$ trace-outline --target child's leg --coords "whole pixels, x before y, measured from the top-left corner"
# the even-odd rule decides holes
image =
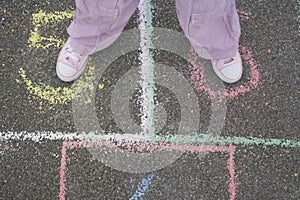
[[[98,49],[100,44],[107,39],[115,35],[117,36],[121,33],[127,22],[134,12],[138,6],[139,0],[76,0],[76,9],[74,15],[74,19],[71,24],[68,28],[68,32],[71,39],[70,44],[73,49],[78,53],[83,54],[91,54],[96,47]]]
[[[242,76],[242,72],[243,70],[241,58],[238,52],[238,48],[240,33],[241,33],[239,21],[235,5],[235,0],[176,0],[176,7],[180,23],[185,33],[198,55],[204,58],[211,59],[212,61],[213,69],[218,77],[225,82],[230,83],[237,82]]]
[[[199,55],[205,58],[216,59],[225,59],[234,56],[237,52],[240,34],[240,26],[235,4],[235,0],[176,0],[176,7],[180,23],[186,35]]]
[[[73,21],[69,27],[68,32],[70,36],[69,40],[65,44],[62,48],[57,59],[56,70],[58,77],[62,80],[67,82],[75,80],[81,75],[85,68],[87,61],[88,55],[105,48],[114,42],[121,33],[127,22],[138,6],[139,0],[76,0],[76,8]]]

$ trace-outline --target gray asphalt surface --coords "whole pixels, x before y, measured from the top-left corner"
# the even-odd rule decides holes
[[[300,73],[299,58],[299,3],[295,0],[282,1],[278,0],[237,0],[238,9],[252,14],[248,21],[241,15],[242,34],[240,44],[251,49],[258,64],[260,83],[258,87],[227,101],[227,112],[225,124],[221,136],[252,138],[253,137],[286,139],[294,141],[300,141],[299,118],[299,77]],[[56,77],[55,66],[59,48],[37,49],[28,47],[28,39],[33,28],[31,15],[41,10],[48,12],[74,10],[76,4],[72,1],[6,1],[1,1],[1,36],[0,51],[1,55],[0,80],[1,89],[0,94],[0,132],[4,134],[10,131],[19,132],[25,131],[30,132],[46,131],[72,133],[77,131],[73,119],[71,102],[61,105],[51,105],[45,100],[30,94],[19,72],[21,67],[26,71],[26,77],[34,82],[55,87],[69,87],[70,83],[63,83]],[[59,199],[60,187],[61,152],[63,141],[44,140],[38,142],[14,140],[4,140],[0,137],[0,183],[0,199]],[[234,156],[235,164],[236,199],[296,200],[300,198],[300,147],[286,147],[271,145],[267,147],[260,145],[237,145]],[[148,189],[142,199],[230,199],[229,173],[227,167],[228,153],[213,152],[200,159],[196,153],[186,153],[169,166],[154,172],[154,176]],[[143,178],[148,177],[149,173],[134,174],[122,172],[109,168],[98,161],[84,148],[67,150],[68,160],[66,179],[66,199],[128,199],[134,195]],[[132,67],[139,66],[137,51],[122,56],[105,72],[104,89],[97,94],[97,115],[104,130],[108,132],[121,132],[112,118],[110,107],[110,98],[113,88],[120,77]],[[171,0],[153,0],[153,26],[167,28],[182,32],[175,13],[175,2]],[[173,93],[161,87],[158,100],[164,102],[168,117],[167,123],[175,124],[172,129],[178,128],[178,102]],[[209,121],[210,113],[209,109],[210,101],[205,92],[198,92],[199,105],[202,109],[199,130],[205,132]],[[170,66],[176,66],[180,63],[188,63],[179,57],[163,51],[154,51],[154,60]],[[65,40],[68,36],[65,30],[71,20],[65,19],[56,25],[43,28],[43,34],[53,34]],[[229,89],[247,83],[250,76],[249,66],[246,64],[243,78],[240,82],[232,85],[225,85]],[[135,121],[140,122],[137,100],[133,98],[130,104]],[[138,28],[137,11],[125,29]],[[186,76],[188,72],[177,66],[179,72]]]

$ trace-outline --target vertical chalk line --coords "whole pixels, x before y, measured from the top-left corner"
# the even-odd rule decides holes
[[[153,48],[152,39],[152,34],[153,30],[152,23],[151,0],[141,0],[138,7],[139,11],[139,18],[140,22],[139,25],[141,41],[140,44],[141,52],[140,56],[141,66],[141,79],[142,79],[140,83],[142,88],[142,93],[141,97],[142,107],[141,109],[142,113],[141,125],[142,129],[142,135],[154,136],[154,86],[154,63],[152,55],[149,49]]]
[[[230,200],[234,200],[236,196],[237,183],[235,181],[235,164],[234,157],[235,149],[236,147],[231,144],[230,145],[228,148],[229,158],[227,162],[227,168],[229,171],[230,177],[229,190],[230,196]]]
[[[67,165],[66,161],[67,151],[66,153],[67,149],[67,146],[68,142],[63,142],[61,153],[61,158],[60,175],[60,186],[59,199],[61,200],[65,200],[66,186],[65,187],[66,177],[66,171]]]

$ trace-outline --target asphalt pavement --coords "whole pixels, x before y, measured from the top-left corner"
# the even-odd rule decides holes
[[[116,97],[122,99],[125,91],[114,93],[115,88],[127,88],[138,83],[134,77],[141,76],[140,70],[142,49],[138,48],[120,55],[105,70],[98,69],[103,55],[99,52],[92,56],[85,73],[79,80],[72,83],[64,83],[57,78],[55,70],[56,60],[61,45],[68,37],[66,29],[70,23],[75,6],[75,1],[13,1],[3,0],[1,4],[0,14],[1,32],[0,52],[1,56],[0,79],[0,160],[0,199],[165,199],[238,199],[295,200],[300,199],[300,163],[299,78],[300,72],[299,59],[299,0],[236,0],[242,31],[239,49],[243,57],[244,73],[241,80],[234,84],[221,84],[221,88],[210,82],[215,80],[208,61],[198,58],[190,50],[190,61],[170,51],[158,49],[150,50],[156,68],[164,69],[160,64],[168,67],[169,71],[178,75],[166,83],[169,87],[158,84],[160,79],[156,77],[154,111],[157,117],[153,119],[160,130],[156,133],[156,142],[129,141],[126,130],[132,130],[130,123],[117,121],[118,114],[125,120],[123,108],[128,105],[130,111],[129,118],[138,125],[143,124],[142,99],[140,86],[134,87],[127,103],[115,105],[111,103]],[[158,162],[171,161],[158,169],[146,170],[148,163],[143,164],[132,162],[126,165],[122,171],[110,163],[111,156],[102,161],[93,150],[109,155],[110,149],[125,149],[140,152],[167,151],[172,154],[180,152],[179,156],[173,159],[164,157]],[[174,0],[151,0],[152,28],[164,28],[183,34],[176,16]],[[197,132],[200,136],[189,137],[180,133],[180,122],[185,114],[189,115],[193,109],[198,110],[197,125]],[[94,148],[83,142],[84,132],[94,131],[95,127],[101,127],[105,135],[109,133],[117,134],[115,141],[110,140],[104,145],[98,143],[102,139],[93,133],[92,142],[97,141]],[[125,31],[139,30],[140,18],[137,10],[126,26]],[[183,78],[190,84],[192,91],[184,90],[176,85]],[[210,127],[215,131],[222,129],[211,140],[204,136],[209,133]],[[185,100],[192,101],[195,95],[197,106],[187,104],[187,110],[182,104]],[[139,165],[145,167],[138,173],[129,171]],[[109,56],[116,48],[112,47],[105,52]],[[101,77],[94,78],[94,75],[101,72]],[[96,123],[90,121],[94,116]],[[175,90],[169,88],[174,84]],[[177,43],[171,39],[169,43]]]

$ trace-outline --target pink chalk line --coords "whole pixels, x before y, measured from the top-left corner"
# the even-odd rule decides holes
[[[242,11],[238,9],[237,10],[237,11],[239,15],[240,18],[246,20],[248,20],[252,18],[251,13],[250,12]]]
[[[218,97],[227,97],[228,99],[232,99],[237,97],[240,95],[250,91],[251,90],[258,87],[260,83],[259,79],[260,75],[258,69],[257,70],[258,65],[256,61],[253,57],[253,54],[251,50],[246,48],[247,47],[239,47],[239,51],[243,60],[250,66],[250,78],[248,78],[248,82],[239,86],[233,88],[220,90],[218,91],[214,91],[210,88],[207,86],[206,81],[204,78],[204,70],[205,72],[203,65],[199,66],[198,65],[196,61],[197,61],[198,57],[193,49],[191,50],[191,54],[192,58],[190,62],[189,69],[192,73],[192,74],[189,79],[190,82],[194,87],[196,91],[200,92],[202,91],[208,94],[211,98]]]
[[[60,191],[59,196],[60,200],[65,200],[66,190],[67,190],[66,185],[67,156],[67,149],[74,149],[88,147],[108,147],[112,149],[115,148],[121,148],[125,151],[151,152],[158,151],[175,151],[195,153],[204,152],[226,152],[229,154],[229,158],[227,162],[227,168],[229,171],[230,178],[229,181],[229,188],[228,190],[230,194],[230,200],[234,200],[236,195],[236,190],[237,184],[235,181],[235,164],[234,159],[235,147],[231,144],[228,146],[223,146],[201,145],[183,145],[171,144],[163,142],[152,143],[146,142],[117,142],[102,141],[98,142],[63,142],[62,148],[62,152],[60,172]]]
[[[236,147],[231,144],[230,144],[229,148],[228,146],[229,158],[227,162],[227,169],[229,170],[230,176],[229,190],[230,196],[230,200],[234,200],[236,196],[236,191],[238,183],[236,183],[235,178],[235,166],[234,168],[235,163],[234,158],[234,154]]]
[[[60,186],[59,199],[61,200],[65,200],[66,186],[65,187],[66,178],[65,178],[66,176],[67,162],[66,163],[67,152],[66,152],[68,144],[67,142],[63,142],[61,153],[62,153],[61,159],[60,174]]]

